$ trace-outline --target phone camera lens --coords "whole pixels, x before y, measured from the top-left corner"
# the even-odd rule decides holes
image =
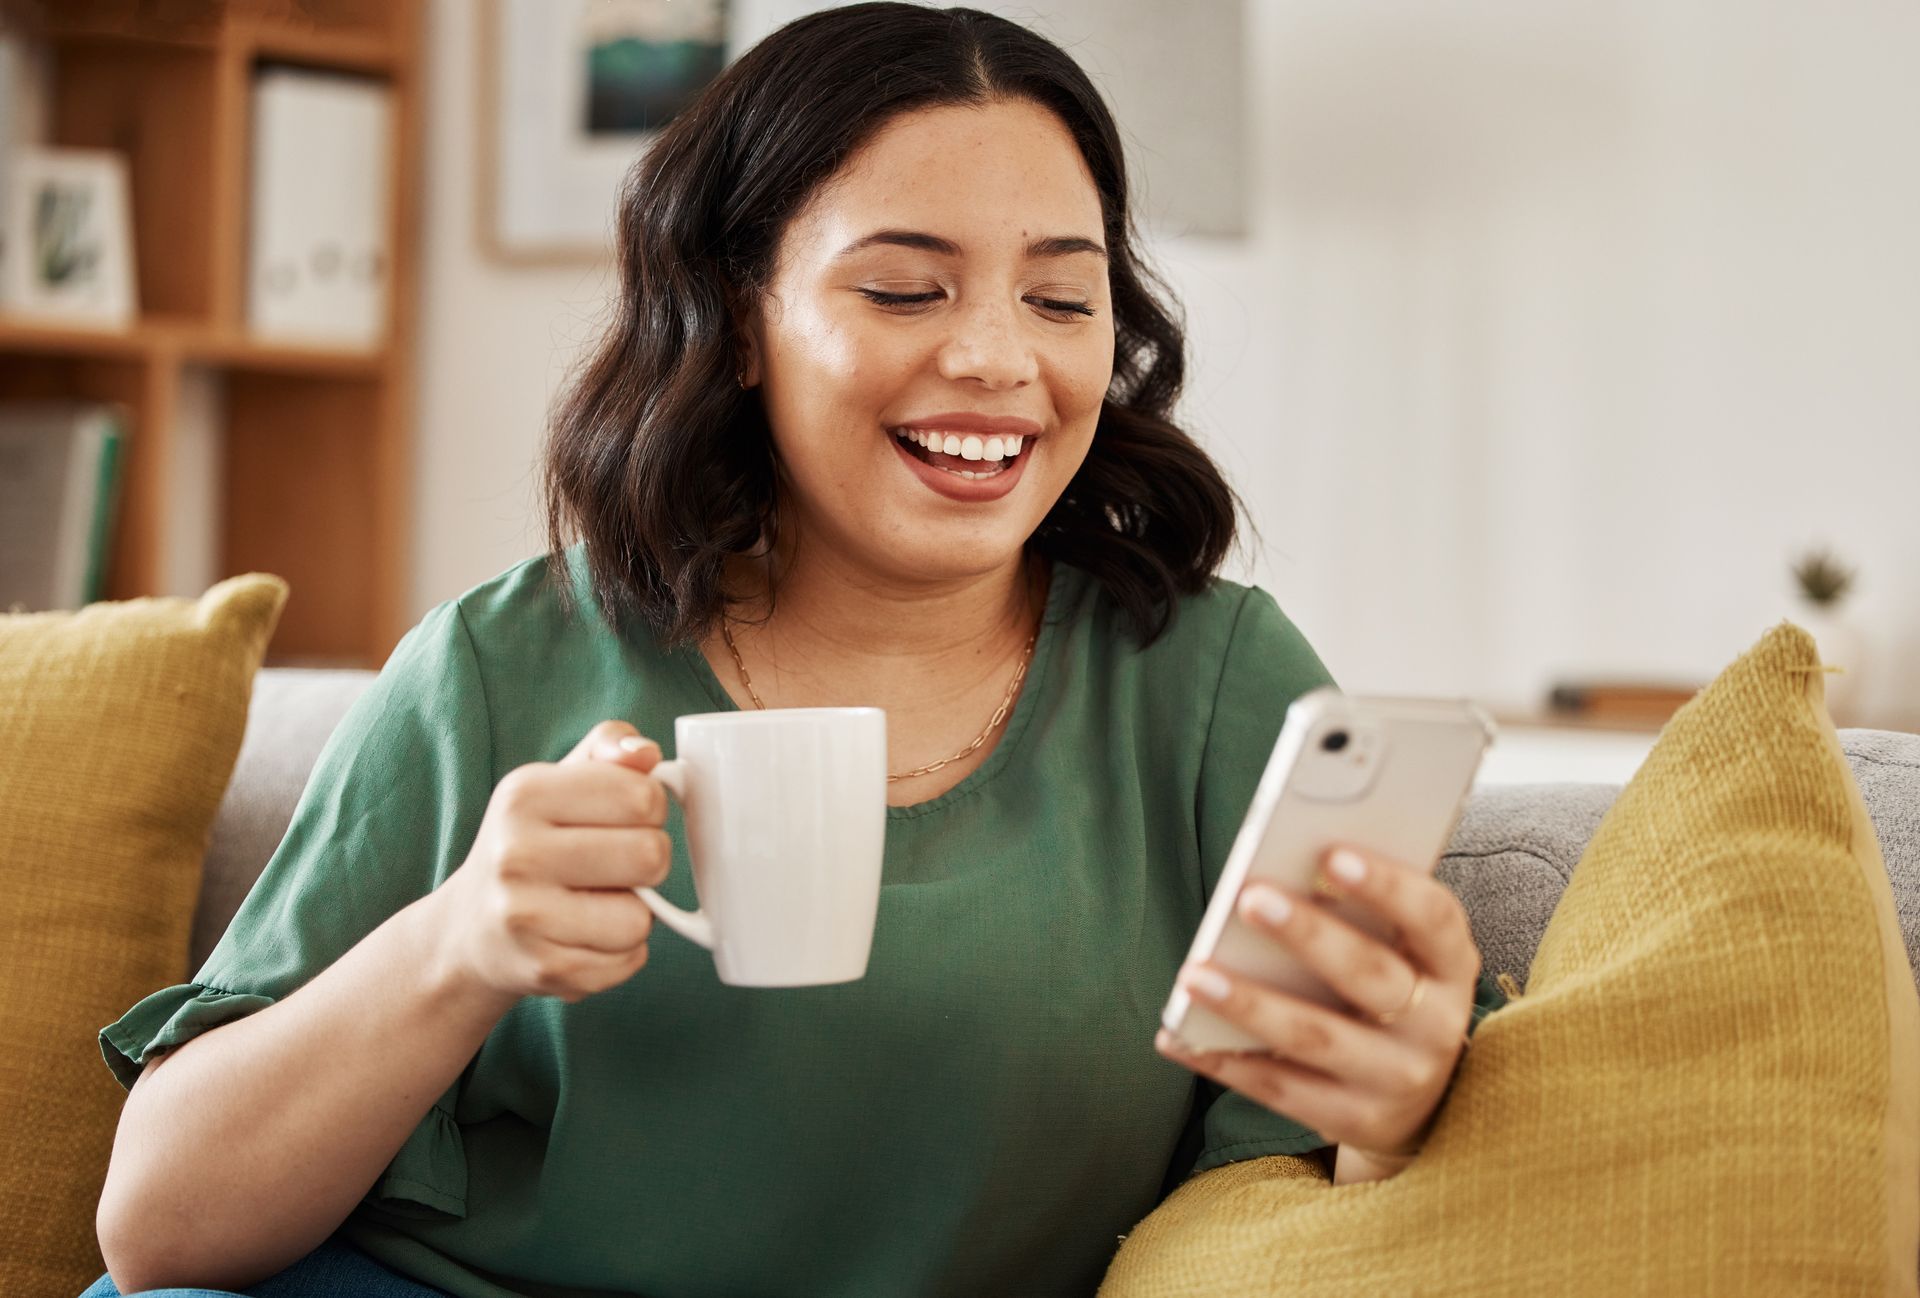
[[[1329,733],[1323,738],[1322,747],[1328,752],[1339,752],[1346,746],[1348,738],[1347,732],[1343,730],[1336,730]]]

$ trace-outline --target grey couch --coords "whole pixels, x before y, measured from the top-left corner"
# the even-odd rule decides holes
[[[1540,938],[1582,852],[1620,790],[1615,786],[1587,784],[1489,786],[1474,793],[1440,865],[1440,876],[1466,904],[1486,969],[1510,971],[1523,987]],[[270,668],[257,675],[243,749],[213,830],[192,941],[192,969],[202,964],[280,840],[317,753],[341,715],[374,673]],[[1888,868],[1909,963],[1920,972],[1920,735],[1872,730],[1841,730],[1841,740],[1877,831]]]

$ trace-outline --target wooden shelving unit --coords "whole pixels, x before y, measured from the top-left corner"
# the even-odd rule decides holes
[[[162,593],[178,538],[195,521],[178,517],[182,386],[189,369],[211,371],[220,390],[213,579],[255,569],[286,577],[292,592],[269,650],[268,663],[378,667],[406,628],[409,537],[423,0],[24,0],[4,6],[9,28],[50,51],[49,144],[116,150],[127,156],[140,319],[129,329],[99,330],[0,316],[0,398],[57,396],[121,402],[132,413],[122,504],[106,581],[110,600]],[[250,338],[245,321],[251,79],[268,62],[376,76],[393,92],[393,131],[386,343],[369,351],[293,344]]]
[[[1662,730],[1672,714],[1631,716],[1589,716],[1547,708],[1529,710],[1519,709],[1497,710],[1491,712],[1496,724],[1502,727],[1638,733],[1655,734]]]

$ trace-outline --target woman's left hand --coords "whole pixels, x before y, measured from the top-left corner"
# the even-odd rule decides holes
[[[1241,918],[1286,946],[1354,1008],[1353,1014],[1330,1010],[1209,963],[1183,967],[1180,982],[1208,1009],[1266,1043],[1268,1052],[1188,1052],[1163,1028],[1155,1038],[1159,1053],[1343,1145],[1384,1152],[1409,1143],[1424,1130],[1446,1090],[1463,1045],[1482,962],[1464,908],[1452,892],[1430,875],[1376,855],[1336,847],[1321,864],[1328,890],[1368,908],[1400,934],[1400,945],[1390,948],[1308,900],[1263,883],[1249,886],[1240,899]],[[1350,853],[1363,864],[1363,878],[1349,882],[1329,870],[1332,859]],[[1275,898],[1292,903],[1287,917],[1275,920],[1261,907]],[[1411,1009],[1416,975],[1424,975],[1429,985]]]

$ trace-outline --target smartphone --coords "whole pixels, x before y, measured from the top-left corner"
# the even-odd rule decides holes
[[[1208,961],[1316,1004],[1351,1013],[1349,1003],[1278,941],[1243,921],[1236,904],[1251,880],[1271,882],[1296,898],[1304,897],[1390,946],[1399,940],[1392,925],[1355,901],[1313,891],[1325,854],[1333,845],[1354,845],[1431,874],[1457,823],[1496,727],[1484,710],[1470,700],[1352,696],[1328,685],[1294,699],[1187,957],[1188,963]],[[1162,1013],[1162,1023],[1174,1036],[1196,1051],[1265,1050],[1266,1044],[1209,1011],[1176,985]]]

